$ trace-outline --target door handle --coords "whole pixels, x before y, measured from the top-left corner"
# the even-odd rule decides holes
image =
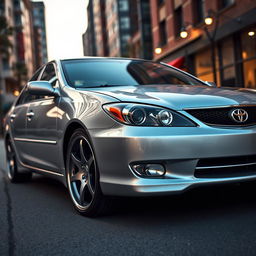
[[[11,114],[10,117],[11,121],[13,121],[15,119],[16,115],[17,114]]]
[[[34,116],[34,112],[30,111],[31,112],[26,113],[27,118],[30,119]]]

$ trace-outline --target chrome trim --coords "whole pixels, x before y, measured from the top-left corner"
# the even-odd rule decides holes
[[[202,123],[211,127],[222,127],[226,128],[225,127],[229,128],[231,127],[236,128],[240,128],[254,126],[256,125],[256,122],[249,124],[238,124],[230,125],[214,124],[204,122],[192,115],[190,116],[193,116],[195,118],[197,122],[200,121]]]
[[[51,144],[55,144],[56,146],[57,142],[58,141],[46,140],[39,140],[35,139],[19,138],[15,137],[14,140],[17,141],[29,142],[36,143]]]
[[[225,125],[221,124],[211,123],[204,122],[195,116],[190,113],[189,110],[199,110],[210,109],[227,108],[235,108],[252,107],[256,107],[256,104],[246,105],[242,104],[244,105],[236,105],[218,106],[204,107],[186,108],[182,109],[182,111],[186,111],[186,114],[189,114],[188,118],[192,119],[191,117],[197,121],[193,121],[196,122],[200,121],[201,123],[211,127],[222,127],[231,128],[229,127],[236,128],[241,128],[245,127],[254,126],[256,125],[256,122],[254,122],[250,124],[237,124]]]
[[[217,106],[201,107],[197,107],[185,108],[181,109],[185,111],[188,110],[193,110],[197,109],[200,110],[209,109],[224,108],[230,108],[237,107],[235,108],[246,107],[256,107],[256,104],[243,104],[241,105],[231,105],[221,106]]]
[[[212,166],[196,167],[196,170],[211,169],[223,168],[236,167],[243,166],[256,165],[256,162],[253,162],[251,163],[237,164],[229,165],[213,166]]]
[[[48,173],[54,175],[61,176],[61,177],[65,176],[63,174],[51,171],[40,168],[35,167],[25,164],[20,161],[21,165],[27,168],[32,169],[39,171]]]

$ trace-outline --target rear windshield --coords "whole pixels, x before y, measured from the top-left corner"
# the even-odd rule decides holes
[[[148,61],[132,60],[90,60],[66,60],[62,61],[62,64],[65,76],[70,86],[78,88],[88,88],[106,86],[120,86],[139,85],[162,84],[185,85],[205,85],[204,83],[170,67],[166,66],[162,64]]]

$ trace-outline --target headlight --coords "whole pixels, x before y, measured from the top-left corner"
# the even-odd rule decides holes
[[[192,121],[186,117],[172,110],[167,109],[160,107],[140,104],[134,103],[115,103],[103,105],[103,108],[107,114],[109,114],[111,117],[120,122],[128,125],[141,126],[156,126],[177,127],[193,127],[197,125]]]

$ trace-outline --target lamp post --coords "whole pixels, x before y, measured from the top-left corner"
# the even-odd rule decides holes
[[[206,16],[204,20],[205,22],[204,30],[210,43],[211,47],[211,59],[212,63],[213,79],[214,83],[217,84],[217,75],[216,62],[216,58],[215,45],[216,47],[215,40],[219,23],[219,21],[218,14],[211,11],[209,11],[208,16]],[[208,26],[210,26],[214,23],[214,27],[212,32],[209,31]],[[216,19],[215,23],[213,17],[217,18]]]
[[[214,12],[211,10],[209,10],[207,15],[204,20],[204,25],[203,29],[210,43],[211,53],[212,70],[213,74],[213,80],[216,84],[217,82],[217,71],[216,64],[215,41],[216,36],[219,23],[219,17],[218,13]],[[188,33],[186,29],[186,27],[183,27],[180,32],[180,37],[184,39],[188,37]],[[209,31],[208,27],[212,25],[214,22],[214,27],[212,31]]]

